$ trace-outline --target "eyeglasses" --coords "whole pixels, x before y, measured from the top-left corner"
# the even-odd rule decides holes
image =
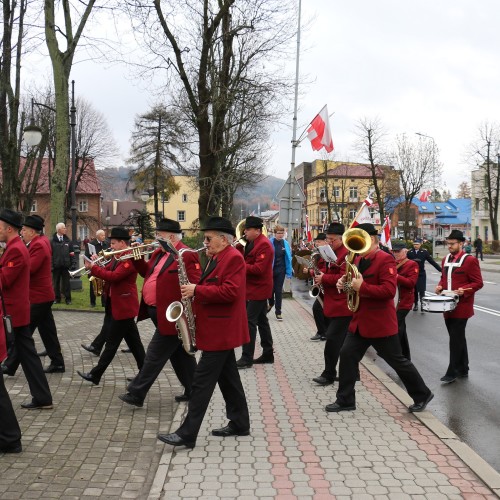
[[[204,241],[206,241],[211,242],[213,238],[217,237],[221,237],[221,235],[216,235],[212,236],[206,236],[204,237]]]

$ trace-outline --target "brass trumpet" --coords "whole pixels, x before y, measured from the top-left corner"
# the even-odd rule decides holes
[[[346,272],[345,276],[344,289],[347,295],[348,309],[353,312],[357,311],[359,304],[359,293],[352,288],[352,280],[360,277],[361,275],[358,269],[353,263],[356,254],[365,253],[371,248],[371,236],[365,231],[358,228],[351,228],[344,232],[342,239],[344,245],[350,252],[346,259]]]
[[[73,278],[83,276],[90,274],[90,269],[86,269],[86,267],[85,266],[73,271],[69,271],[69,274],[71,278]],[[98,258],[93,261],[93,263],[102,267],[104,267],[109,261],[104,255],[100,255],[104,252],[100,252]]]
[[[103,251],[104,257],[109,258],[114,258],[118,260],[124,260],[131,259],[138,260],[142,258],[143,256],[152,254],[159,248],[160,244],[158,241],[154,241],[154,242],[146,244],[139,245],[134,247],[128,247],[120,250],[110,251]]]

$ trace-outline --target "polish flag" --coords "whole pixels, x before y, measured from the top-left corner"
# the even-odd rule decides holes
[[[332,138],[329,122],[329,116],[326,104],[319,113],[313,118],[307,131],[308,135],[307,136],[311,143],[312,149],[315,151],[319,151],[324,147],[328,153],[332,152],[334,148]]]
[[[306,224],[305,229],[308,243],[312,241],[312,237],[309,224],[309,219],[307,214],[306,217]]]
[[[380,239],[380,243],[385,246],[392,250],[392,245],[391,241],[390,234],[391,225],[389,216],[386,216],[382,228]]]
[[[356,216],[356,217],[351,225],[351,227],[355,227],[360,224],[367,223],[373,223],[371,215],[367,205],[363,204],[360,210]]]
[[[429,200],[429,198],[432,193],[429,189],[428,191],[423,191],[420,197],[419,196],[419,201],[424,202],[428,202]]]

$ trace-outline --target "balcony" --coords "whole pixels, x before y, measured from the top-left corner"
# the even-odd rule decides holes
[[[475,216],[480,219],[489,219],[489,211],[485,210],[476,210],[475,212]]]

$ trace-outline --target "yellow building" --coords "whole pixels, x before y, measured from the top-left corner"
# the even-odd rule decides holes
[[[199,230],[198,218],[199,210],[198,204],[199,192],[197,178],[192,176],[178,175],[173,175],[174,179],[179,188],[175,193],[164,197],[160,193],[159,206],[159,210],[163,217],[178,221],[185,236],[194,236]],[[149,213],[154,213],[154,201],[151,196],[147,203],[147,209]]]
[[[324,224],[336,221],[342,222],[346,227],[350,225],[368,194],[375,190],[369,164],[323,160],[316,160],[311,163],[305,163],[298,166],[298,180],[303,185],[306,198],[306,212],[309,218],[309,225],[314,235],[321,231]],[[377,183],[385,199],[399,194],[399,171],[389,166],[378,166],[376,173]],[[381,223],[378,208],[376,203],[369,208],[373,224],[379,227]],[[376,202],[374,193],[372,197]]]

